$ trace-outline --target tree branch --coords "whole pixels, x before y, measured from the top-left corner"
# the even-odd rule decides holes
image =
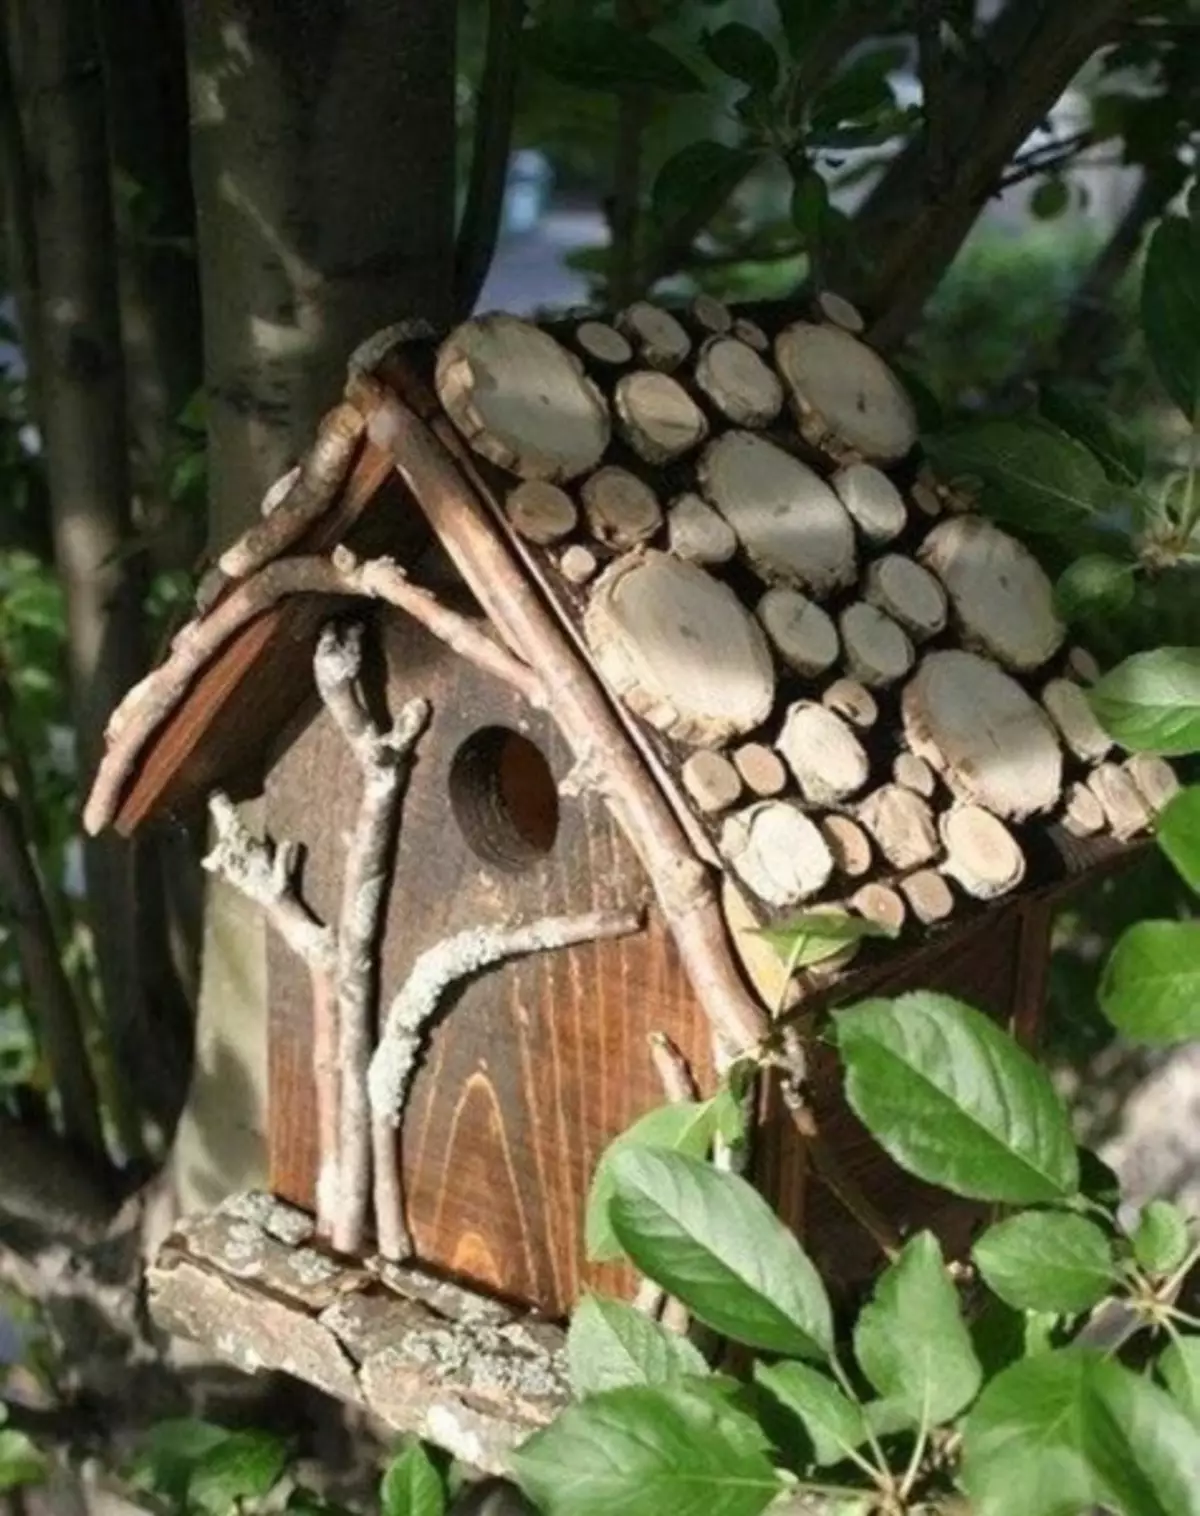
[[[936,200],[941,194],[946,181],[949,157],[949,122],[946,112],[946,84],[945,55],[942,42],[939,0],[917,0],[917,26],[918,64],[922,87],[926,181],[932,198]]]

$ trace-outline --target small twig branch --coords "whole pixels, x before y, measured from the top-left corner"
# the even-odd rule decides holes
[[[643,920],[639,912],[597,911],[574,917],[548,917],[520,926],[476,927],[447,938],[421,954],[388,1011],[370,1067],[368,1082],[371,1108],[378,1128],[395,1130],[400,1124],[420,1048],[448,990],[460,981],[509,958],[629,935],[639,930]],[[388,1207],[380,1206],[379,1178],[396,1175],[396,1164],[376,1165],[376,1219],[380,1252],[386,1258],[400,1262],[411,1250],[402,1210],[393,1194],[384,1197]]]
[[[316,1205],[318,1228],[327,1236],[335,1219],[339,1177],[337,1169],[339,1086],[336,990],[337,953],[334,934],[308,911],[298,896],[294,881],[295,847],[252,836],[228,796],[216,791],[208,801],[216,836],[215,844],[203,861],[203,868],[222,878],[263,910],[269,922],[308,969],[312,992],[312,1049],[319,1162]]]
[[[945,57],[942,36],[939,0],[917,0],[917,37],[920,75],[922,87],[927,181],[932,198],[937,199],[945,188],[950,167],[950,160],[946,98]]]
[[[1068,164],[1097,142],[1096,134],[1090,129],[1084,129],[1074,134],[1041,145],[1016,158],[1001,179],[997,191],[1002,192],[1040,174],[1057,170]]]
[[[388,881],[387,863],[411,752],[428,719],[429,706],[419,698],[405,704],[390,732],[380,733],[364,706],[358,688],[362,662],[362,627],[330,624],[321,633],[314,659],[314,672],[321,699],[347,742],[362,772],[363,786],[357,821],[347,849],[338,931],[336,979],[340,1080],[339,1186],[332,1239],[335,1249],[353,1255],[361,1250],[370,1201],[372,1143],[367,1081],[373,1038],[373,1000],[382,909]]]

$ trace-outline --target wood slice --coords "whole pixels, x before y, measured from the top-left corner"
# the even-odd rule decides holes
[[[733,317],[729,308],[721,300],[701,292],[691,303],[691,313],[696,323],[710,333],[721,334],[728,333],[733,325]]]
[[[868,603],[887,613],[918,641],[935,635],[945,627],[948,609],[946,595],[939,580],[929,571],[905,556],[893,553],[885,555],[870,564],[865,581],[864,596]]]
[[[822,701],[828,708],[844,718],[860,729],[870,729],[878,719],[878,705],[870,691],[857,680],[843,678],[835,681],[823,692]]]
[[[938,519],[943,513],[943,502],[939,493],[929,484],[919,478],[911,486],[910,495],[912,502],[923,516],[932,519]]]
[[[926,801],[912,791],[896,784],[889,784],[867,796],[858,808],[858,818],[889,863],[896,869],[910,870],[928,862],[936,856],[939,849],[937,833],[932,812]]]
[[[748,980],[764,1005],[773,1012],[790,1009],[800,1001],[800,989],[795,977],[788,981],[784,964],[778,952],[761,934],[759,920],[736,882],[727,875],[722,879],[721,894],[722,909],[735,951]]]
[[[574,502],[566,492],[556,485],[540,480],[526,480],[510,491],[505,502],[505,512],[511,524],[520,535],[537,544],[548,545],[569,534],[577,525],[578,515]]]
[[[761,427],[773,421],[783,407],[783,386],[774,372],[753,349],[733,336],[719,336],[711,339],[702,347],[695,371],[696,384],[722,414],[736,426]]]
[[[608,465],[599,469],[585,480],[581,488],[581,496],[589,530],[598,541],[619,549],[631,548],[653,537],[663,522],[662,512],[654,491],[637,476],[618,466]]]
[[[688,356],[691,350],[691,340],[682,324],[670,313],[647,301],[638,301],[629,306],[617,319],[618,328],[631,340],[645,362],[653,368],[670,371],[678,367]]]
[[[944,870],[969,894],[980,899],[992,899],[1015,889],[1024,878],[1026,865],[1023,852],[1007,827],[991,812],[979,805],[965,804],[952,807],[940,820],[941,838],[947,854]]]
[[[573,545],[566,549],[559,561],[559,570],[568,581],[577,585],[582,585],[594,577],[598,567],[596,556],[591,550],[582,545]]]
[[[1154,813],[1162,811],[1181,789],[1181,783],[1170,763],[1156,755],[1144,753],[1134,755],[1125,762],[1125,770]]]
[[[908,515],[902,495],[889,477],[874,465],[858,462],[842,467],[832,476],[831,484],[868,542],[881,543],[891,541],[902,533],[907,525]]]
[[[816,303],[820,314],[824,319],[853,334],[861,334],[865,328],[864,318],[857,308],[847,299],[831,291],[823,291],[817,297]]]
[[[668,510],[667,520],[669,548],[677,557],[702,564],[724,563],[733,558],[737,549],[737,538],[731,526],[697,494],[689,492],[678,497]]]
[[[907,911],[904,899],[897,891],[884,884],[874,882],[863,886],[851,898],[850,903],[856,911],[866,919],[876,922],[894,932],[898,932],[904,927]]]
[[[787,665],[810,677],[823,671],[836,661],[839,650],[838,634],[832,620],[823,609],[798,591],[783,587],[776,587],[766,592],[760,600],[756,612],[773,645]]]
[[[1042,691],[1041,700],[1069,750],[1078,757],[1089,762],[1095,762],[1105,757],[1114,744],[1097,721],[1083,689],[1068,679],[1055,679],[1048,682]]]
[[[739,799],[742,789],[741,779],[733,764],[722,754],[708,750],[701,750],[690,755],[684,764],[681,773],[683,784],[699,810],[707,814],[715,814],[728,809]]]
[[[905,735],[909,748],[932,765],[957,797],[983,805],[1000,816],[1017,820],[1055,807],[1061,792],[1063,757],[1054,729],[1044,711],[1009,674],[977,654],[951,650],[929,653],[904,690],[901,704]]]
[[[642,370],[622,376],[615,389],[614,402],[622,434],[636,453],[651,465],[660,465],[682,456],[697,446],[708,434],[708,423],[703,413],[678,381],[666,374],[652,370]]]
[[[806,800],[813,804],[831,804],[857,793],[868,780],[870,769],[867,754],[850,727],[838,716],[824,706],[811,701],[799,701],[789,707],[778,743],[779,750],[795,776]]]
[[[698,478],[702,492],[734,529],[751,563],[769,582],[780,582],[821,594],[854,581],[857,570],[854,534],[850,517],[832,490],[812,469],[764,437],[745,431],[731,431],[709,443],[698,464]]]
[[[838,620],[849,672],[862,683],[872,688],[883,687],[895,682],[908,672],[914,661],[913,645],[907,633],[894,621],[877,607],[856,601],[844,610]]]
[[[778,907],[793,905],[820,892],[833,872],[833,858],[819,829],[797,806],[778,800],[765,800],[752,805],[726,818],[721,833],[721,851],[745,884],[766,904]]]
[[[931,925],[950,917],[954,909],[954,896],[944,876],[936,870],[927,868],[916,871],[900,881],[899,887],[914,916],[924,925]]]
[[[739,317],[734,320],[732,329],[733,335],[756,351],[761,353],[770,350],[770,341],[767,335],[759,325],[748,318]]]
[[[868,835],[854,820],[845,815],[834,813],[822,818],[820,825],[838,870],[852,878],[860,877],[869,871],[872,863],[872,847]]]
[[[451,421],[478,454],[524,478],[559,482],[581,476],[598,464],[611,438],[611,419],[602,393],[586,375],[580,360],[541,329],[512,315],[492,314],[461,323],[445,340],[438,351],[435,380],[439,400]]]
[[[1011,536],[979,517],[967,516],[946,519],[929,533],[920,551],[920,559],[939,576],[949,594],[966,642],[1018,671],[1039,668],[1061,646],[1065,629],[1056,612],[1051,581],[1031,553]]]
[[[776,752],[762,743],[748,743],[737,749],[733,755],[733,762],[747,788],[759,797],[770,797],[780,794],[787,786],[787,770],[782,760]]]
[[[596,583],[584,619],[585,637],[604,677],[634,711],[669,736],[697,745],[714,746],[755,729],[770,714],[775,694],[775,672],[767,642],[759,626],[728,587],[698,567],[656,550],[628,555],[610,566]]]
[[[951,486],[939,477],[927,461],[918,470],[914,488],[919,488],[921,492],[919,507],[925,515],[936,518],[948,511],[955,514],[973,513],[978,511],[978,502],[972,495],[962,489]]]
[[[1104,830],[1106,825],[1106,816],[1098,798],[1088,786],[1081,782],[1072,782],[1067,789],[1062,821],[1065,830],[1073,836],[1081,838],[1092,836]]]
[[[1077,679],[1086,684],[1094,684],[1101,676],[1101,669],[1096,659],[1086,648],[1076,645],[1069,649],[1066,656],[1067,669]]]
[[[789,389],[802,434],[809,442],[844,460],[859,457],[875,461],[895,461],[905,456],[915,444],[918,433],[915,410],[905,389],[882,358],[852,334],[835,326],[798,322],[787,327],[775,340],[776,365]]]
[[[631,362],[633,358],[633,350],[627,339],[611,325],[598,321],[585,321],[576,329],[575,338],[577,345],[595,361],[606,365],[619,366]]]
[[[895,759],[893,765],[893,778],[896,783],[928,799],[932,798],[936,788],[936,776],[931,766],[923,759],[914,754],[902,752]]]
[[[1127,840],[1152,825],[1152,813],[1149,804],[1127,770],[1116,762],[1105,762],[1098,765],[1089,776],[1086,783],[1099,802],[1109,826],[1119,840]]]

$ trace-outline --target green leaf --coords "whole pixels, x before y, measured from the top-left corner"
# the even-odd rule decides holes
[[[1034,189],[1029,200],[1029,208],[1034,217],[1041,220],[1049,220],[1057,218],[1068,208],[1070,201],[1070,190],[1066,180],[1061,174],[1045,177]]]
[[[697,201],[723,202],[729,197],[758,161],[759,154],[754,150],[731,147],[712,140],[701,140],[686,145],[665,161],[656,175],[651,195],[653,215],[660,228],[672,230],[692,212]]]
[[[1099,988],[1099,1003],[1107,1019],[1131,1041],[1166,1046],[1200,1036],[1200,921],[1141,921],[1122,933],[1104,968]]]
[[[772,1365],[755,1364],[755,1379],[786,1411],[800,1420],[812,1444],[818,1466],[828,1466],[842,1461],[868,1437],[868,1428],[862,1407],[847,1397],[827,1375],[803,1363],[785,1362]]]
[[[713,31],[701,33],[701,44],[706,55],[721,72],[766,94],[774,91],[779,79],[779,61],[774,50],[759,31],[743,23],[730,22]]]
[[[1078,540],[1076,535],[1108,500],[1110,487],[1103,468],[1093,453],[1072,438],[1042,422],[1012,418],[980,422],[923,438],[924,450],[947,482],[979,482],[981,506],[992,516],[1035,534]]]
[[[827,225],[830,206],[828,187],[821,174],[802,166],[795,175],[790,205],[791,219],[797,230],[801,231],[806,247],[822,242]]]
[[[623,28],[611,21],[596,18],[544,23],[527,30],[522,37],[526,57],[535,66],[563,83],[586,89],[610,91],[631,87],[679,94],[703,91],[704,86],[695,73],[663,45],[640,33]]]
[[[1142,322],[1147,348],[1165,390],[1190,423],[1200,407],[1200,281],[1195,244],[1188,223],[1180,217],[1165,216],[1151,236],[1144,265],[1141,308]]]
[[[620,1301],[589,1295],[578,1304],[572,1317],[567,1338],[567,1355],[572,1388],[577,1398],[628,1385],[660,1386],[677,1383],[688,1376],[704,1376],[710,1371],[702,1353],[686,1338],[662,1326],[639,1310]]]
[[[1056,605],[1060,615],[1069,623],[1108,618],[1123,612],[1132,604],[1135,594],[1135,565],[1105,554],[1086,554],[1072,562],[1058,579],[1055,588]]]
[[[1200,1336],[1175,1337],[1157,1360],[1157,1369],[1170,1395],[1196,1427],[1200,1429]]]
[[[1134,654],[1103,676],[1089,693],[1093,710],[1104,728],[1127,749],[1178,757],[1200,751],[1200,647],[1172,647]]]
[[[833,18],[842,7],[846,0],[776,0],[780,20],[792,59],[802,59],[813,39]]]
[[[1019,1310],[1067,1314],[1086,1311],[1113,1291],[1116,1271],[1111,1244],[1099,1225],[1081,1216],[1067,1213],[1032,1211],[1011,1217],[992,1226],[976,1242],[971,1253],[988,1287],[1003,1301]]]
[[[1126,432],[1116,417],[1107,409],[1092,401],[1075,388],[1064,384],[1046,382],[1039,388],[1039,409],[1048,422],[1089,449],[1101,463],[1111,481],[1118,484],[1139,485],[1146,474],[1146,452],[1140,442]]]
[[[413,1442],[391,1462],[384,1474],[380,1488],[381,1516],[443,1516],[446,1509],[446,1494],[440,1474],[419,1442]]]
[[[854,1333],[855,1353],[862,1370],[882,1397],[905,1410],[914,1425],[928,1428],[952,1419],[973,1400],[981,1384],[982,1370],[963,1318],[957,1291],[946,1272],[939,1243],[931,1233],[924,1232],[911,1239],[877,1281],[871,1301],[860,1312]]]
[[[1159,845],[1183,879],[1193,891],[1200,894],[1200,786],[1191,786],[1183,790],[1172,799],[1158,818],[1157,833]]]
[[[554,1423],[525,1442],[511,1458],[517,1482],[545,1516],[723,1516],[758,1516],[780,1492],[781,1484],[767,1456],[765,1440],[753,1420],[716,1398],[678,1386],[669,1388],[629,1387],[608,1392],[566,1409]]]
[[[16,1429],[6,1427],[0,1430],[0,1493],[39,1482],[46,1474],[46,1465],[43,1457],[26,1434]]]
[[[677,1151],[701,1158],[709,1153],[719,1113],[713,1101],[693,1102],[684,1101],[657,1108],[645,1114],[610,1144],[597,1165],[588,1199],[585,1223],[585,1239],[588,1257],[593,1261],[611,1261],[622,1257],[622,1249],[609,1223],[609,1206],[613,1192],[611,1165],[613,1158],[626,1147],[643,1147]]]
[[[868,938],[895,938],[899,933],[897,928],[839,911],[813,911],[792,917],[775,926],[757,929],[757,933],[774,948],[782,963],[791,971],[819,962],[840,952],[847,944]]]
[[[174,1503],[182,1505],[193,1469],[204,1456],[222,1444],[233,1434],[225,1428],[199,1419],[179,1418],[158,1423],[149,1431],[129,1472],[130,1481],[137,1487],[163,1494]]]
[[[284,1472],[287,1454],[285,1444],[271,1433],[253,1430],[232,1432],[199,1458],[193,1469],[187,1488],[189,1505],[216,1516],[226,1516],[241,1501],[260,1499],[270,1491]]]
[[[1097,1354],[1071,1349],[1046,1353],[1009,1368],[988,1384],[965,1424],[961,1480],[976,1516],[1075,1516],[1097,1505],[1133,1516],[1196,1516],[1200,1509],[1200,1439],[1168,1395],[1144,1378]]]
[[[1164,1199],[1153,1199],[1144,1206],[1131,1239],[1135,1258],[1140,1266],[1152,1274],[1161,1275],[1170,1274],[1184,1262],[1190,1246],[1188,1218],[1178,1206]]]
[[[615,1233],[633,1263],[717,1332],[754,1347],[798,1357],[827,1357],[832,1347],[831,1307],[818,1274],[798,1243],[758,1193],[744,1179],[679,1153],[627,1148],[613,1158],[614,1194],[609,1213]]]
[[[919,991],[893,1000],[871,1000],[834,1014],[838,1042],[846,1068],[845,1090],[852,1109],[891,1156],[910,1173],[965,1197],[1014,1203],[1032,1203],[1067,1198],[1078,1189],[1079,1167],[1068,1118],[1047,1074],[984,1014],[947,996]]]

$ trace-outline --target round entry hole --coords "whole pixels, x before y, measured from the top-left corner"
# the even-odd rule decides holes
[[[559,813],[557,789],[549,764],[538,746],[519,733],[499,725],[480,729],[463,743],[453,758],[448,778],[452,811],[469,846],[482,860],[513,873],[528,868],[551,851],[557,835]]]

